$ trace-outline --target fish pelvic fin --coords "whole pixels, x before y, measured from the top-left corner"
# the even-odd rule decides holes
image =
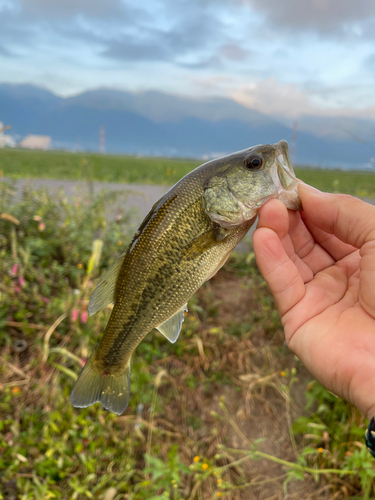
[[[184,319],[185,315],[185,311],[188,311],[187,304],[185,304],[181,309],[162,324],[156,327],[160,333],[162,333],[171,343],[175,343],[180,333]]]
[[[130,378],[131,373],[130,366],[130,361],[121,373],[111,374],[106,374],[98,368],[95,362],[95,351],[87,361],[76,382],[71,393],[71,402],[74,407],[82,408],[87,407],[99,401],[104,408],[120,415],[124,412],[128,405],[130,394]]]

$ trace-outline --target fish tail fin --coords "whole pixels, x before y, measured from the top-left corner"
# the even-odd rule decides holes
[[[95,351],[87,361],[78,378],[73,388],[71,395],[72,406],[81,408],[89,406],[99,401],[105,408],[120,415],[124,412],[128,404],[130,393],[130,361],[121,373],[106,374],[95,364]]]

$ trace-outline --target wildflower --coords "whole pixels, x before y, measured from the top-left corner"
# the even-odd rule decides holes
[[[220,485],[221,485],[222,481],[222,479],[220,478],[217,479],[217,484]]]
[[[23,276],[19,276],[19,279],[18,280],[21,287],[24,287],[25,285],[26,284],[24,279]]]
[[[18,387],[14,387],[11,392],[14,394],[17,394],[21,392],[21,389]]]
[[[39,231],[44,231],[46,227],[45,223],[44,222],[40,222],[38,226]]]
[[[319,447],[318,450],[319,453],[323,453],[323,451],[324,451],[322,447]]]
[[[83,267],[82,263],[78,263],[77,266],[78,269],[82,269]]]
[[[79,310],[77,309],[73,309],[71,317],[71,319],[74,323],[76,321],[79,315]]]
[[[14,275],[18,274],[17,273],[18,265],[16,262],[12,267],[11,273]]]
[[[285,377],[286,375],[285,371],[281,371],[280,374],[282,377]]]
[[[14,285],[14,289],[16,293],[20,293],[21,292],[21,288],[17,285]]]
[[[85,324],[86,323],[88,319],[88,315],[87,311],[82,311],[81,314],[81,323]]]
[[[199,456],[195,456],[193,460],[195,462],[199,462],[200,458]]]
[[[42,299],[45,304],[46,302],[46,304],[50,303],[50,299],[46,297],[43,297]]]
[[[222,495],[222,493],[221,492],[217,492],[217,497],[221,497]]]
[[[120,246],[124,243],[120,240],[118,242],[117,240],[117,245]]]
[[[203,463],[202,466],[202,468],[203,470],[207,470],[208,468],[208,464],[207,463]]]
[[[41,216],[37,215],[36,214],[33,218],[34,221],[41,222],[42,220]]]

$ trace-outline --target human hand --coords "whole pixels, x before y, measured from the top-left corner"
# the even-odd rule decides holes
[[[351,196],[322,193],[300,182],[299,192],[304,212],[289,212],[279,200],[271,200],[260,209],[258,227],[253,236],[256,260],[261,273],[272,291],[281,317],[288,345],[310,371],[327,389],[357,406],[369,419],[375,415],[375,207]]]

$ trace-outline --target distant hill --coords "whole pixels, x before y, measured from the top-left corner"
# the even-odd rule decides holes
[[[105,125],[106,152],[136,154],[197,157],[220,155],[261,143],[272,143],[284,138],[290,142],[292,134],[291,121],[273,118],[240,105],[232,100],[223,98],[197,99],[165,94],[158,92],[131,93],[108,89],[91,90],[70,98],[61,98],[46,90],[28,84],[20,85],[0,84],[0,121],[12,125],[12,134],[21,138],[27,134],[51,135],[55,148],[98,150],[100,125]],[[297,140],[297,162],[325,166],[362,166],[375,156],[375,143],[372,139],[375,131],[375,121],[317,117],[301,117]],[[370,141],[368,146],[357,141],[358,134],[361,140]]]

